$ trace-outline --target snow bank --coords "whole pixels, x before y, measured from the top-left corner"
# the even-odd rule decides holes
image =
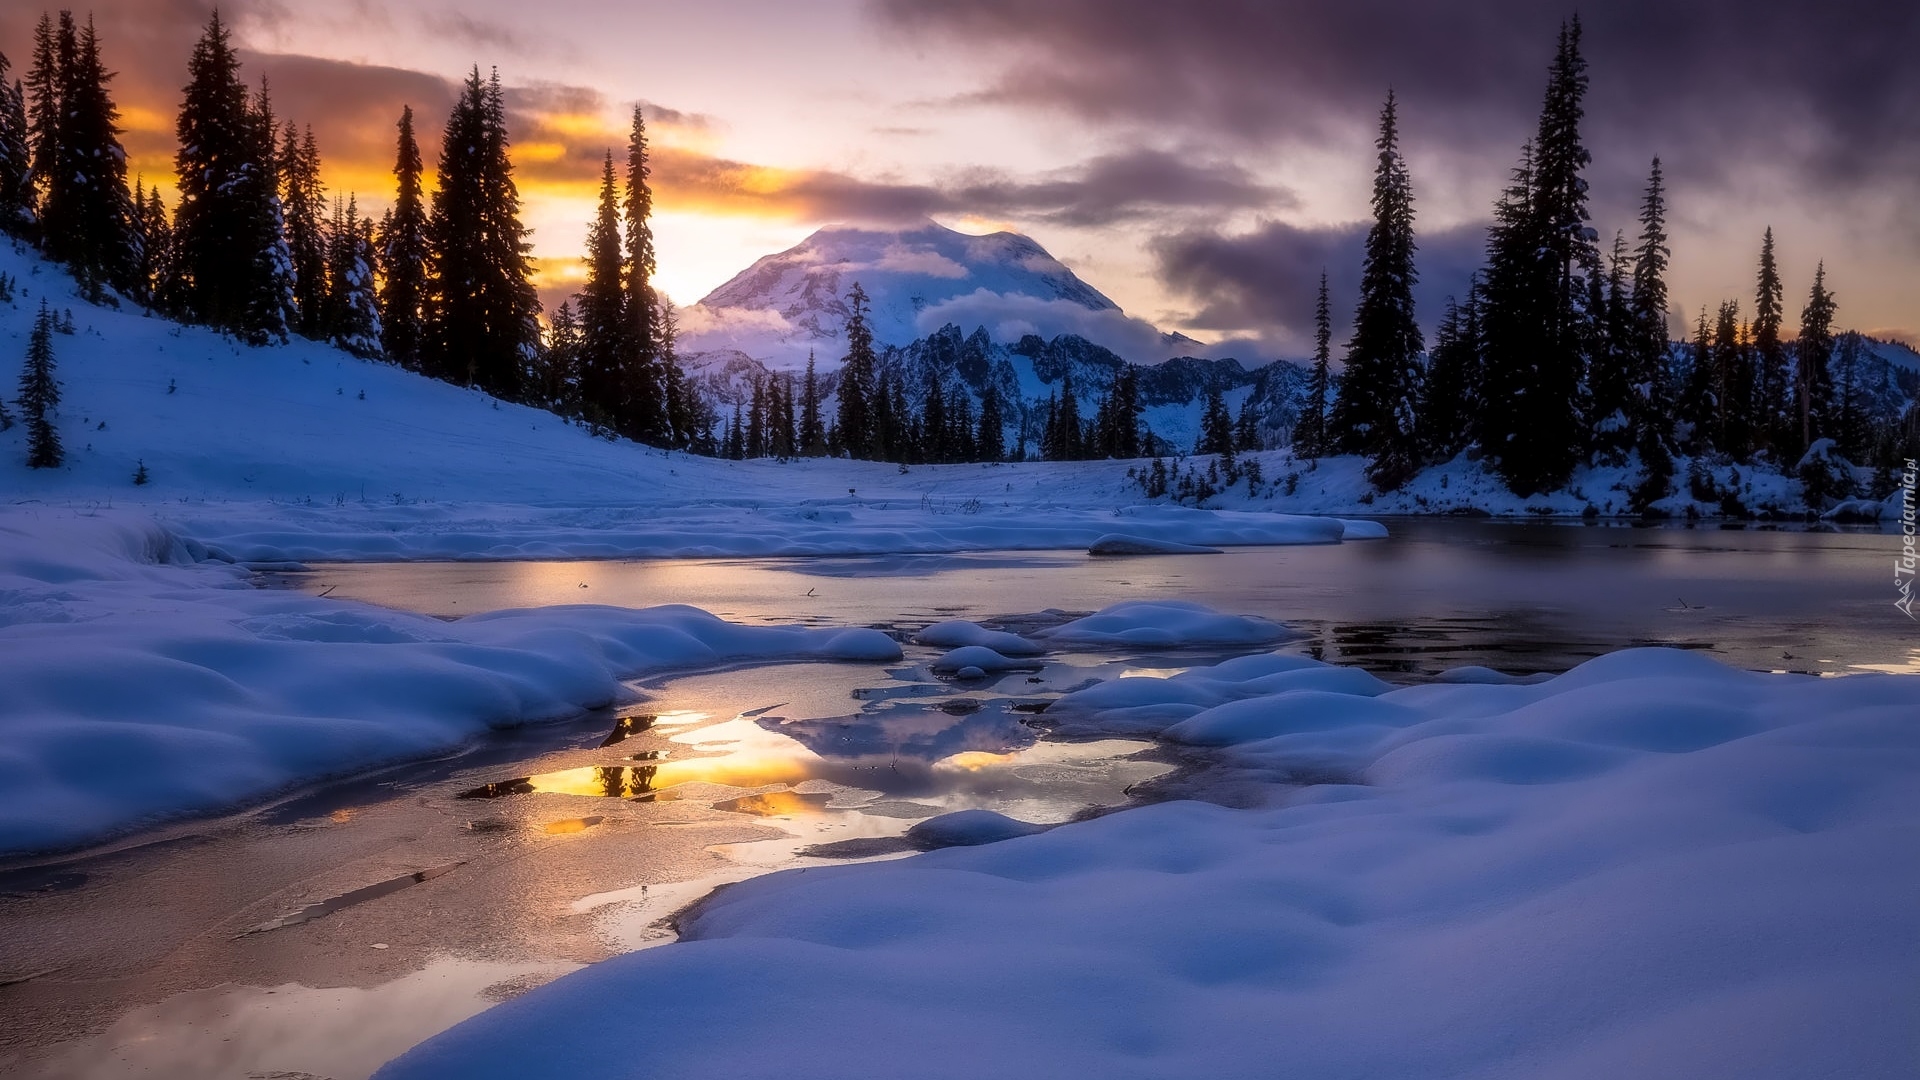
[[[1688,653],[1641,649],[1603,657],[1542,685],[1300,686],[1327,669],[1303,658],[1254,657],[1169,679],[1123,678],[1075,697],[1087,722],[1125,730],[1140,709],[1176,702],[1203,708],[1180,734],[1205,738],[1229,764],[1279,775],[1302,762],[1345,762],[1348,781],[1305,788],[1276,784],[1266,809],[1236,811],[1189,801],[1150,806],[998,843],[864,866],[787,871],[728,889],[690,919],[684,943],[605,961],[488,1012],[391,1062],[381,1080],[559,1076],[1026,1078],[1479,1077],[1548,1080],[1616,1076],[1717,1080],[1762,1076],[1892,1076],[1910,1073],[1920,939],[1914,933],[1913,897],[1920,892],[1920,741],[1914,677],[1863,675],[1831,680],[1741,673]]]
[[[1120,556],[1166,554],[1221,554],[1221,549],[1139,537],[1122,534],[1107,534],[1094,541],[1087,551],[1092,556]]]
[[[619,679],[648,670],[744,659],[799,657],[882,662],[900,659],[899,645],[875,630],[739,626],[682,605],[641,610],[586,606],[498,612],[449,622],[367,606],[249,587],[245,571],[220,562],[195,562],[196,547],[138,516],[13,512],[0,521],[0,855],[77,846],[160,820],[232,807],[306,781],[447,750],[493,727],[562,716],[613,701],[624,692]]]
[[[1090,616],[1036,632],[1035,636],[1055,645],[1154,647],[1237,645],[1259,645],[1301,636],[1276,622],[1253,616],[1225,615],[1202,605],[1176,601],[1132,601],[1112,605]]]
[[[951,620],[930,625],[918,633],[913,640],[917,644],[951,649],[966,646],[978,646],[990,649],[1004,656],[1028,656],[1037,655],[1044,651],[1040,645],[1016,634],[986,629],[973,622],[962,620]]]

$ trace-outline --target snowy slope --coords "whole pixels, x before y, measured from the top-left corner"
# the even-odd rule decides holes
[[[1012,341],[1029,332],[1048,337],[1075,331],[1094,339],[1150,344],[1152,361],[1193,342],[1126,318],[1112,301],[1079,278],[1032,239],[1009,231],[975,237],[928,222],[913,229],[887,230],[846,226],[824,227],[793,248],[764,257],[682,313],[682,342],[686,353],[733,348],[767,362],[774,370],[798,370],[812,351],[823,368],[836,367],[845,353],[846,294],[857,280],[871,299],[871,322],[878,344],[905,345],[952,321],[970,329],[985,324],[996,340]]]

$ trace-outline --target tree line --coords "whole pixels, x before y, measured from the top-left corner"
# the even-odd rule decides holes
[[[0,54],[0,229],[66,265],[89,300],[112,304],[124,299],[185,322],[207,326],[257,346],[305,337],[514,401],[555,409],[610,433],[665,446],[691,446],[704,418],[675,358],[672,306],[656,292],[645,118],[636,107],[622,178],[608,150],[598,215],[589,230],[587,284],[543,329],[511,157],[504,92],[498,75],[471,70],[447,119],[431,198],[410,106],[397,119],[394,200],[377,222],[360,211],[355,194],[329,196],[323,185],[321,151],[311,130],[276,116],[268,84],[246,85],[229,29],[214,12],[187,61],[187,82],[176,120],[175,208],[137,177],[130,187],[118,113],[96,26],[64,11],[41,16],[25,77],[7,80],[13,65]]]
[[[1738,300],[1724,302],[1711,322],[1703,309],[1691,346],[1676,349],[1669,338],[1667,205],[1660,160],[1653,158],[1633,242],[1617,232],[1604,256],[1588,209],[1587,152],[1580,131],[1588,82],[1577,16],[1561,27],[1539,123],[1495,206],[1485,265],[1472,277],[1464,302],[1449,297],[1430,351],[1415,320],[1411,289],[1416,280],[1413,194],[1399,140],[1397,102],[1390,92],[1380,115],[1372,208],[1353,334],[1346,346],[1344,371],[1332,374],[1328,301],[1324,274],[1316,312],[1316,348],[1308,401],[1295,435],[1296,453],[1361,453],[1376,488],[1396,489],[1423,467],[1468,451],[1485,459],[1515,493],[1526,495],[1561,487],[1580,462],[1637,465],[1639,479],[1632,501],[1642,508],[1671,492],[1675,455],[1766,462],[1789,469],[1824,438],[1845,454],[1891,458],[1913,432],[1868,431],[1854,387],[1833,385],[1836,301],[1821,264],[1814,273],[1794,340],[1783,337],[1784,288],[1769,227],[1761,241],[1752,318],[1743,320]]]

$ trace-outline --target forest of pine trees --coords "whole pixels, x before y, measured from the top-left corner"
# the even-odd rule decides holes
[[[39,19],[24,73],[0,53],[0,231],[65,264],[91,300],[143,306],[260,345],[300,336],[568,416],[608,436],[734,457],[848,456],[905,463],[1153,456],[1166,449],[1144,424],[1139,370],[1128,364],[1096,395],[1066,375],[1043,406],[1005,399],[990,378],[977,393],[948,372],[906,377],[881,360],[859,284],[848,294],[847,349],[838,376],[759,374],[729,418],[716,417],[694,391],[676,357],[673,306],[658,292],[645,116],[636,107],[624,156],[606,148],[581,290],[541,322],[499,76],[471,68],[446,123],[436,173],[429,179],[409,106],[397,117],[393,201],[376,223],[351,192],[328,192],[313,129],[276,115],[267,83],[248,84],[225,22],[213,13],[186,62],[187,82],[176,118],[175,207],[127,168],[111,72],[97,27],[64,10]],[[1479,458],[1520,495],[1558,489],[1582,463],[1629,467],[1637,478],[1630,501],[1642,510],[1676,490],[1676,456],[1692,458],[1687,483],[1702,495],[1701,464],[1765,464],[1785,471],[1820,456],[1823,496],[1849,495],[1834,459],[1880,469],[1920,451],[1920,409],[1894,418],[1866,401],[1864,339],[1835,328],[1838,303],[1819,264],[1790,339],[1788,284],[1769,228],[1759,240],[1753,294],[1699,310],[1690,342],[1670,342],[1666,185],[1654,157],[1633,234],[1614,232],[1604,251],[1591,216],[1582,126],[1588,78],[1577,17],[1559,31],[1538,123],[1494,206],[1484,265],[1440,313],[1429,350],[1413,307],[1417,273],[1413,183],[1401,147],[1399,101],[1389,92],[1379,117],[1370,226],[1343,370],[1333,369],[1331,302],[1323,272],[1314,313],[1314,353],[1292,434],[1295,455],[1362,454],[1373,485],[1385,491],[1460,453]],[[1235,456],[1262,447],[1262,420],[1248,403],[1232,418],[1216,385],[1207,392],[1197,453],[1219,455],[1233,477]]]
[[[1791,471],[1824,438],[1841,457],[1886,471],[1895,460],[1920,452],[1920,412],[1910,403],[1903,418],[1868,431],[1853,374],[1865,354],[1862,338],[1834,333],[1836,302],[1819,265],[1793,341],[1783,336],[1787,300],[1770,228],[1761,237],[1750,319],[1738,299],[1725,300],[1711,319],[1702,308],[1691,345],[1676,348],[1669,339],[1667,189],[1656,157],[1640,202],[1637,237],[1616,233],[1604,255],[1591,219],[1582,126],[1588,81],[1577,17],[1560,29],[1539,122],[1494,209],[1484,266],[1472,277],[1464,300],[1448,299],[1430,351],[1423,351],[1409,288],[1415,277],[1410,184],[1397,148],[1397,114],[1391,94],[1381,115],[1373,210],[1353,335],[1329,400],[1327,299],[1323,280],[1316,320],[1318,349],[1293,448],[1302,457],[1344,452],[1366,455],[1368,476],[1381,490],[1395,488],[1420,468],[1469,452],[1484,461],[1519,495],[1562,488],[1580,463],[1632,466],[1637,478],[1629,502],[1641,511],[1673,491],[1676,453],[1704,462],[1757,463]],[[1852,493],[1822,488],[1832,498]]]
[[[23,79],[0,53],[0,230],[66,265],[89,298],[112,304],[124,299],[258,346],[303,337],[575,417],[601,430],[658,445],[699,447],[705,434],[701,408],[674,359],[672,308],[655,293],[645,128],[636,108],[621,191],[609,149],[601,213],[589,238],[591,274],[585,290],[543,330],[511,158],[503,85],[473,67],[447,120],[438,171],[429,184],[409,106],[398,117],[394,201],[378,222],[361,212],[357,193],[326,190],[320,146],[311,129],[274,115],[269,85],[248,86],[227,25],[213,13],[186,63],[187,83],[175,124],[177,204],[170,214],[157,187],[128,176],[111,81],[95,26],[63,11],[41,17]]]

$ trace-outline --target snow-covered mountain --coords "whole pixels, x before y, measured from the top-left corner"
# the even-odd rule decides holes
[[[1049,338],[1074,333],[1145,364],[1194,349],[1200,343],[1126,316],[1112,300],[1082,280],[1030,237],[1008,232],[971,236],[930,222],[900,231],[836,225],[818,230],[797,246],[762,258],[681,314],[684,354],[736,349],[776,370],[801,369],[812,352],[822,368],[836,367],[845,351],[846,294],[857,281],[870,298],[870,321],[878,344],[904,346],[953,323],[970,329],[984,326],[995,341],[1013,342],[1030,333]]]

